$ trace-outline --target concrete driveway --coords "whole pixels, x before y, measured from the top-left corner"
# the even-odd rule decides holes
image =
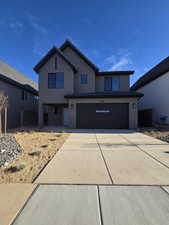
[[[169,144],[137,132],[125,130],[75,130],[64,144],[60,150],[51,161],[36,180],[35,183],[48,184],[46,183],[59,184],[101,184],[146,185],[169,185]]]
[[[129,225],[133,224],[142,225],[165,225],[169,219],[169,180],[169,145],[166,143],[139,133],[124,130],[120,131],[90,130],[86,131],[82,130],[76,130],[76,133],[72,133],[66,142],[40,175],[35,182],[36,184],[0,184],[0,225],[56,225],[61,225],[65,224],[74,225]]]

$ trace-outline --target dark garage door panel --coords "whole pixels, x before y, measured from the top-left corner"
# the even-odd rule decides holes
[[[126,103],[108,103],[104,104],[100,103],[79,103],[81,104],[77,104],[77,128],[84,128],[109,129],[128,129],[129,125],[129,105]]]

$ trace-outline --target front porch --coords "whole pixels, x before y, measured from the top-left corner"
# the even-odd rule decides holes
[[[68,113],[68,104],[42,104],[40,108],[39,109],[39,125],[42,126],[52,126],[63,127],[61,126],[67,127],[68,125],[69,118]]]

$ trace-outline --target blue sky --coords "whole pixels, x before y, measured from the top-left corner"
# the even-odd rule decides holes
[[[71,1],[65,0],[58,1],[54,0],[42,0],[30,1],[17,0],[11,1],[1,1],[0,14],[0,60],[4,61],[26,75],[37,81],[37,76],[32,68],[53,45],[60,46],[65,39],[69,39],[102,70],[135,70],[135,75],[132,76],[131,83],[134,82],[149,69],[158,63],[163,59],[169,55],[169,1],[165,0],[161,1],[153,0],[146,1],[126,0],[75,0]]]

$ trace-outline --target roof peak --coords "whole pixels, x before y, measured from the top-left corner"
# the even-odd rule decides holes
[[[51,57],[56,53],[58,53],[69,65],[73,70],[75,73],[77,70],[76,68],[67,58],[60,50],[61,49],[59,49],[55,46],[53,46],[43,58],[36,64],[34,68],[35,72],[37,72],[38,73],[40,69],[50,58]]]
[[[87,64],[93,68],[96,72],[99,71],[99,68],[93,63],[79,50],[71,41],[67,39],[68,40],[64,40],[66,41],[60,46],[60,50],[63,51],[64,51],[65,48],[69,47],[73,49]]]

